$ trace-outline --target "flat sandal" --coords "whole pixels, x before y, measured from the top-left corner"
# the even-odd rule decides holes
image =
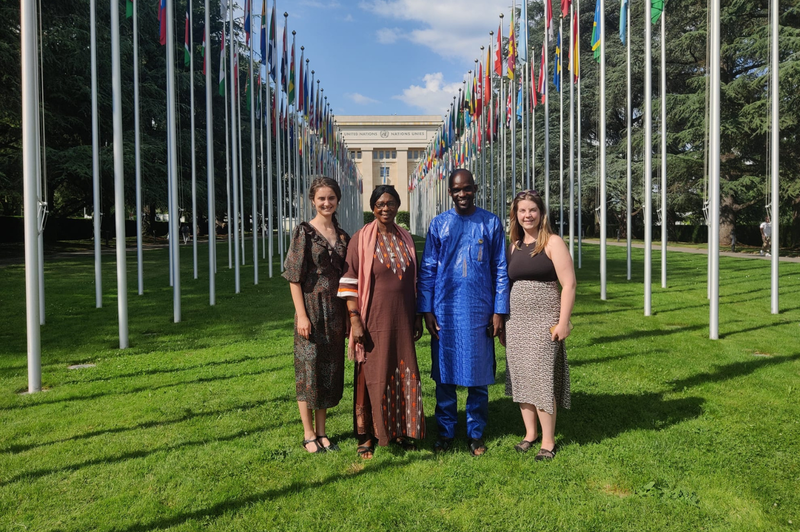
[[[311,439],[303,440],[302,444],[301,444],[304,449],[311,454],[323,453],[327,451],[320,443],[316,437]],[[316,446],[316,451],[309,451],[305,446],[310,443],[314,443]]]

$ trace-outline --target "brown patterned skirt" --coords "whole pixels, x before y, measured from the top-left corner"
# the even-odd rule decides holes
[[[545,282],[520,280],[513,283],[510,295],[510,315],[506,323],[506,356],[507,362],[506,395],[511,396],[514,402],[532,404],[538,408],[552,414],[554,401],[562,408],[570,408],[570,381],[566,350],[563,340],[555,343],[551,339],[550,327],[558,323],[560,312],[560,292],[556,282]]]

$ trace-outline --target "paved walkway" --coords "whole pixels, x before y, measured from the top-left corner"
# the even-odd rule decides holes
[[[762,256],[757,253],[745,253],[725,251],[721,251],[720,256],[751,259],[766,260],[771,260],[771,257]],[[707,255],[709,250],[702,248],[688,247],[668,244],[667,251],[673,251]],[[615,240],[607,240],[607,246],[626,247],[627,243],[623,241],[618,242]],[[793,262],[800,263],[800,257],[779,257],[779,262]],[[593,245],[600,245],[599,239],[583,239],[582,243]],[[632,247],[644,249],[646,244],[636,242],[632,242]],[[652,243],[652,250],[661,251],[661,243]]]

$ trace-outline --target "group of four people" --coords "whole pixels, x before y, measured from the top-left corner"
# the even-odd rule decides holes
[[[401,201],[393,186],[376,186],[369,204],[376,218],[350,237],[338,225],[335,212],[342,195],[337,182],[324,176],[314,180],[308,192],[317,216],[294,229],[283,276],[289,281],[295,309],[295,363],[297,399],[304,430],[303,448],[312,453],[339,450],[325,433],[326,410],[338,404],[343,394],[345,338],[349,332],[348,356],[354,363],[354,426],[358,439],[357,455],[365,459],[372,458],[376,445],[395,443],[408,450],[416,449],[416,441],[425,438],[425,421],[415,343],[423,335],[423,322],[431,336],[431,375],[436,385],[436,421],[439,434],[433,450],[446,452],[453,444],[457,418],[457,386],[467,387],[466,418],[469,451],[476,456],[487,451],[482,437],[488,420],[488,385],[494,384],[496,365],[494,343],[496,336],[506,347],[507,366],[506,391],[520,406],[526,433],[515,449],[526,453],[542,437],[537,459],[552,459],[555,452],[555,419],[557,407],[570,408],[570,383],[564,340],[569,334],[576,283],[571,258],[563,240],[552,234],[543,201],[535,191],[523,191],[513,199],[510,211],[510,246],[506,242],[503,224],[497,216],[475,206],[475,180],[469,170],[457,169],[449,177],[448,188],[455,207],[432,220],[419,266],[411,234],[394,223]]]

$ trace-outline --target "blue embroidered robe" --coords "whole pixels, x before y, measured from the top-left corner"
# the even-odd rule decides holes
[[[430,225],[418,274],[417,295],[417,312],[433,312],[440,326],[439,339],[431,338],[432,377],[437,383],[452,384],[463,386],[480,386],[494,383],[495,367],[494,339],[487,335],[487,326],[492,323],[492,314],[509,314],[509,284],[507,274],[505,235],[501,221],[497,216],[478,207],[472,215],[464,216],[458,214],[452,209],[434,218]]]

